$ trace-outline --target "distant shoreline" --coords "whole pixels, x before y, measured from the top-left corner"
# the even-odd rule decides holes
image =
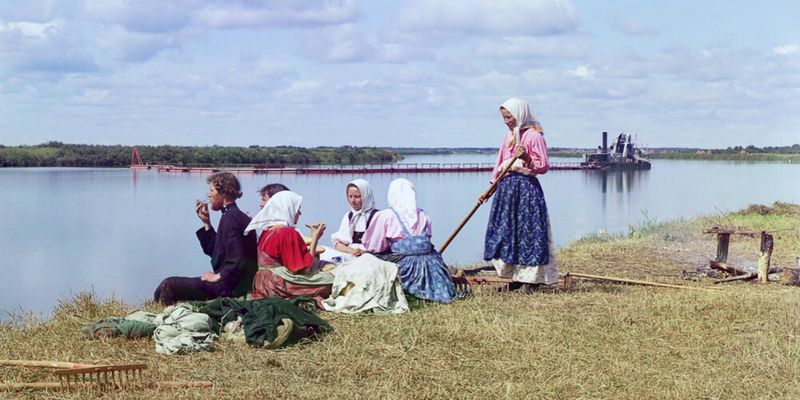
[[[425,147],[416,148],[404,147],[358,147],[350,146],[309,148],[288,146],[265,147],[261,146],[235,147],[211,146],[142,146],[67,144],[56,142],[49,142],[44,144],[29,146],[0,146],[0,167],[127,167],[131,165],[133,149],[137,147],[144,164],[165,164],[184,166],[201,164],[214,166],[240,164],[285,164],[306,165],[311,164],[332,165],[375,164],[392,163],[413,155],[496,154],[497,147],[463,147],[447,148]],[[800,144],[790,146],[757,148],[753,146],[721,149],[675,148],[650,148],[646,157],[653,159],[704,160],[720,160],[800,163]],[[595,148],[563,148],[554,147],[549,149],[550,157],[566,157],[581,158],[586,153],[595,152]]]

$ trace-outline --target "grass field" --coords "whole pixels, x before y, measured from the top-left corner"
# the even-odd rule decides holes
[[[152,340],[82,340],[77,332],[86,323],[74,315],[89,319],[126,314],[134,308],[112,299],[97,299],[88,292],[62,302],[48,321],[39,323],[19,314],[0,328],[0,358],[101,363],[147,362],[149,378],[161,380],[213,380],[214,388],[157,390],[142,388],[127,388],[107,393],[81,391],[0,393],[2,398],[219,398],[366,399],[383,398],[636,399],[649,398],[680,399],[800,398],[800,288],[776,284],[728,283],[716,291],[682,290],[581,281],[572,289],[553,288],[529,295],[495,292],[486,287],[478,287],[474,296],[450,305],[423,305],[401,316],[321,314],[336,330],[320,340],[279,350],[264,350],[242,347],[219,341],[214,352],[177,356],[157,355]],[[593,235],[562,248],[558,254],[560,270],[591,273],[712,288],[711,278],[698,277],[695,270],[715,255],[715,238],[702,234],[702,228],[717,225],[775,232],[774,267],[798,266],[795,257],[800,255],[800,206],[778,203],[772,206],[753,206],[739,212],[666,223],[647,222],[624,236]],[[758,239],[732,238],[729,261],[743,265],[754,264],[758,257]],[[48,372],[26,368],[0,367],[0,380],[11,383],[53,379]]]

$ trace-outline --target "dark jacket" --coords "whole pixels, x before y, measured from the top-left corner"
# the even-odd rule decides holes
[[[257,243],[255,231],[251,231],[246,235],[242,234],[250,221],[250,217],[240,210],[234,202],[222,209],[222,214],[218,226],[218,231],[214,230],[213,225],[208,231],[201,227],[196,233],[204,253],[211,257],[211,265],[214,272],[221,275],[222,292],[228,296],[240,296],[250,291],[252,287],[252,281],[257,269]]]

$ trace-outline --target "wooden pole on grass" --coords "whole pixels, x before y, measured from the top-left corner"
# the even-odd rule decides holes
[[[760,249],[761,253],[758,265],[758,275],[760,283],[768,283],[768,276],[770,267],[771,255],[773,251],[773,236],[762,230],[761,235]]]
[[[570,277],[582,278],[600,280],[623,283],[643,285],[649,286],[662,287],[681,289],[699,290],[708,291],[716,291],[720,289],[705,288],[681,285],[670,284],[637,280],[622,278],[586,274],[580,273],[568,272],[565,276],[565,278]]]

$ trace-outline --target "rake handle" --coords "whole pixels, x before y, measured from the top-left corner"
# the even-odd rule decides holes
[[[102,386],[96,382],[75,383],[64,385],[58,382],[27,382],[25,383],[0,383],[0,391],[13,391],[31,389],[41,390],[54,389],[67,389],[73,387],[97,387]],[[213,387],[213,381],[158,381],[154,382],[148,382],[144,384],[151,388],[204,388]]]
[[[61,368],[65,369],[88,368],[95,367],[98,365],[66,362],[52,361],[26,360],[4,360],[0,360],[0,365],[5,366],[33,367],[48,368]]]
[[[451,242],[483,203],[484,202],[477,202],[471,210],[445,242],[438,251],[440,254],[444,252]],[[511,161],[501,172],[498,177],[483,194],[492,193],[499,183],[507,174],[514,162],[523,155],[519,153],[513,157]]]

